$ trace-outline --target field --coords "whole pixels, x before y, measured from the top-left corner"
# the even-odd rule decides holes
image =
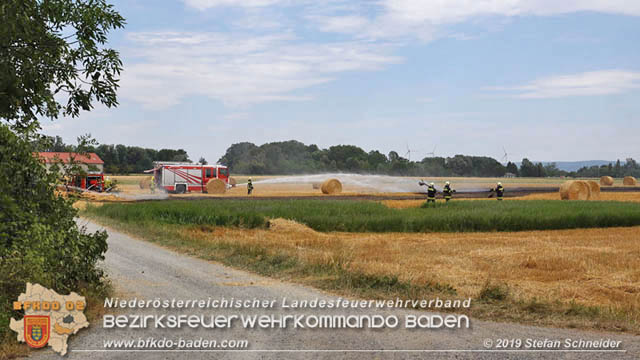
[[[99,207],[89,207],[84,214],[101,222],[183,252],[271,276],[299,282],[347,295],[374,298],[397,296],[408,298],[431,296],[475,298],[475,304],[470,313],[479,318],[558,326],[618,330],[640,334],[640,257],[639,226],[589,229],[526,231],[530,228],[614,226],[618,220],[628,225],[640,225],[640,204],[611,201],[589,202],[535,201],[461,201],[430,208],[391,209],[378,202],[290,200],[234,201],[214,202],[202,201],[162,201],[125,204],[105,204]]]
[[[168,201],[154,201],[123,204],[113,203],[88,209],[94,214],[129,223],[157,223],[189,225],[234,226],[245,228],[268,228],[269,219],[281,218],[294,220],[318,231],[369,232],[463,232],[486,231],[515,231],[607,227],[640,225],[640,204],[606,201],[580,202],[546,201],[542,200],[528,201],[459,201],[446,204],[442,202],[422,208],[392,209],[376,202],[362,201],[273,200],[263,201],[230,200],[225,202],[172,200]]]
[[[296,180],[289,177],[252,177],[255,185],[254,194],[248,198],[244,184],[248,177],[237,176],[238,186],[221,195],[194,193],[181,195],[153,194],[139,188],[138,183],[144,176],[115,177],[124,196],[130,199],[163,199],[154,201],[81,205],[83,215],[143,238],[185,253],[270,276],[301,283],[344,295],[368,298],[420,298],[436,296],[447,298],[474,298],[474,305],[469,313],[477,318],[543,325],[613,330],[640,334],[640,191],[602,192],[599,201],[561,201],[557,191],[507,198],[502,202],[487,198],[485,191],[500,180],[508,190],[519,188],[551,188],[559,186],[565,179],[496,179],[476,178],[426,179],[440,186],[448,179],[456,189],[476,189],[483,194],[480,199],[462,199],[460,195],[447,205],[440,199],[435,206],[425,207],[422,195],[412,192],[386,191],[391,184],[417,184],[416,178],[381,178],[366,184],[347,182],[340,197],[324,195],[312,187],[311,179]]]
[[[344,199],[356,198],[373,200],[377,198],[398,200],[403,199],[418,199],[427,189],[417,185],[421,178],[339,174],[312,175],[306,176],[255,176],[233,175],[239,185],[227,190],[226,194],[208,194],[200,192],[192,192],[185,194],[168,194],[157,190],[154,194],[148,189],[139,189],[139,181],[150,176],[145,174],[124,176],[111,176],[111,180],[116,180],[118,184],[118,195],[120,200],[161,199],[167,198],[186,199],[209,198],[223,199],[228,198],[247,198],[246,180],[252,178],[254,185],[254,191],[250,198],[328,198],[338,196]],[[548,196],[539,198],[543,200],[557,199],[556,190],[565,179],[557,178],[426,178],[423,180],[436,182],[436,187],[441,188],[445,181],[451,181],[453,188],[458,190],[457,198],[486,198],[488,189],[493,188],[499,180],[506,188],[506,197],[527,195],[534,191],[552,191]],[[342,193],[335,195],[325,195],[318,189],[313,189],[313,184],[331,177],[337,177],[341,179],[343,187]],[[628,189],[630,187],[623,187],[620,179],[616,179],[613,190]]]

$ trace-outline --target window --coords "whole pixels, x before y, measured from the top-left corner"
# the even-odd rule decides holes
[[[219,171],[220,175],[224,177],[228,177],[229,172],[227,168],[220,168]]]
[[[205,176],[206,178],[210,178],[215,177],[215,172],[213,172],[211,168],[206,168],[206,172]]]

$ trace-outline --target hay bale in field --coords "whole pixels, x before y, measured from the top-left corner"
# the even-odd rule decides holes
[[[140,180],[139,185],[140,189],[150,189],[151,177],[144,177],[144,178]]]
[[[625,176],[623,180],[623,185],[626,185],[633,186],[637,185],[637,179],[632,176]]]
[[[234,177],[230,177],[229,180],[229,185],[232,187],[236,187],[237,183],[237,181]]]
[[[600,185],[603,186],[611,186],[614,184],[614,180],[613,177],[609,176],[602,176],[600,180]]]
[[[226,191],[226,184],[223,180],[219,179],[212,179],[208,181],[206,185],[207,193],[212,194],[224,194]]]
[[[560,187],[560,195],[562,200],[588,200],[591,195],[591,189],[589,185],[586,181],[576,180],[571,180],[563,183]]]
[[[321,183],[317,182],[313,182],[312,184],[312,188],[315,189],[320,189],[321,187]]]
[[[595,181],[591,180],[587,181],[587,182],[590,188],[590,200],[598,200],[600,197],[600,185]]]
[[[340,181],[336,179],[329,179],[327,180],[321,184],[321,190],[323,194],[337,194],[341,193],[342,189],[342,185]]]

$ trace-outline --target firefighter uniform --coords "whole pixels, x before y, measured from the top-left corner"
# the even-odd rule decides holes
[[[498,201],[502,201],[503,200],[504,192],[504,188],[501,183],[498,183],[495,189],[491,189],[491,191],[495,191],[497,198]]]
[[[112,182],[110,178],[110,177],[107,176],[105,179],[104,184],[104,191],[108,191],[112,186]]]
[[[435,203],[435,200],[437,191],[433,182],[428,185],[427,192],[427,203]]]
[[[452,199],[452,195],[456,191],[452,189],[449,182],[447,181],[444,186],[443,191],[444,198],[446,202],[450,201]]]
[[[251,195],[253,190],[252,180],[250,179],[248,179],[247,186],[248,195]]]
[[[153,193],[155,193],[155,186],[156,188],[155,180],[155,176],[153,176],[151,177],[150,186],[150,191]]]

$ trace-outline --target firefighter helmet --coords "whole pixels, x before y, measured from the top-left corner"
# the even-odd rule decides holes
[[[502,186],[501,182],[498,182],[497,184],[498,186]]]
[[[445,182],[446,185],[450,185],[450,182],[448,181]]]
[[[430,186],[434,186],[436,185],[432,182],[431,181]]]

